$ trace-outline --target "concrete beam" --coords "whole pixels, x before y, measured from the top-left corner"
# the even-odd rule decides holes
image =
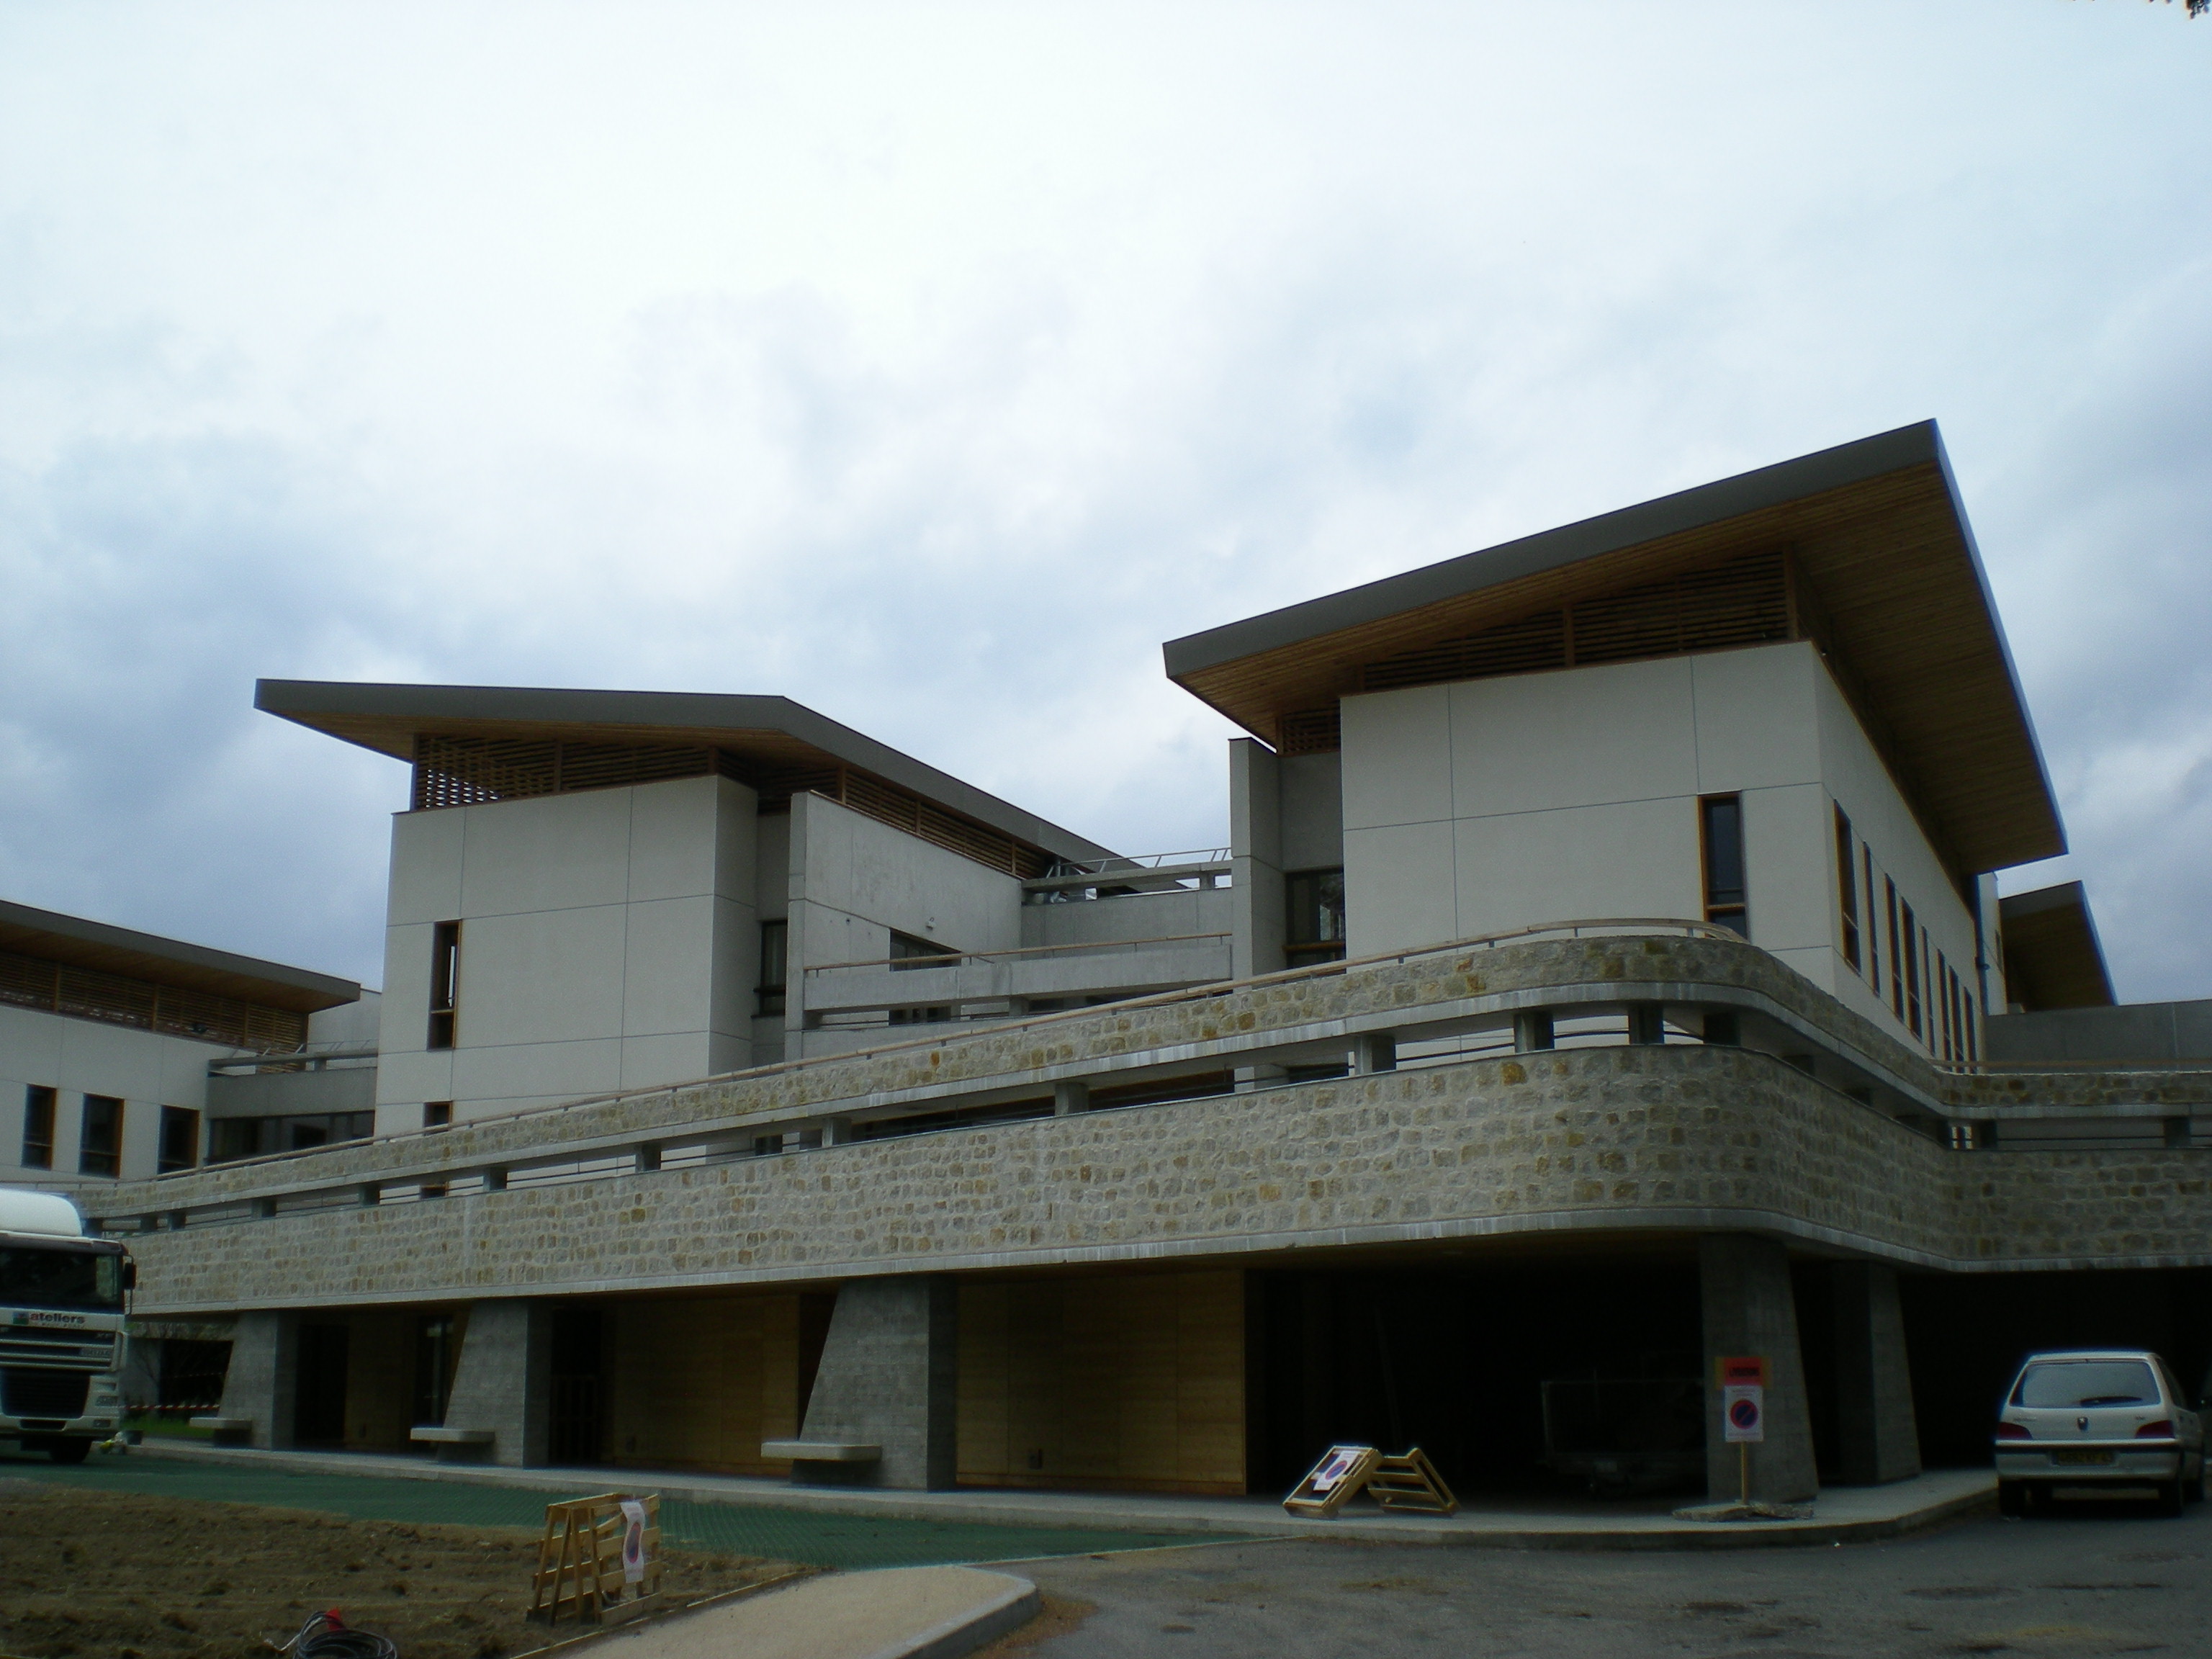
[[[1770,1376],[1765,1396],[1765,1441],[1749,1448],[1750,1498],[1771,1503],[1802,1503],[1817,1496],[1818,1479],[1788,1254],[1781,1243],[1747,1232],[1702,1235],[1699,1253],[1704,1345],[1708,1496],[1715,1502],[1735,1498],[1739,1487],[1739,1448],[1724,1442],[1717,1361],[1723,1356],[1765,1356]]]
[[[544,1303],[520,1298],[474,1303],[469,1313],[443,1427],[460,1431],[489,1431],[492,1435],[490,1462],[509,1467],[542,1467],[548,1460],[551,1358],[550,1308]]]
[[[880,1447],[880,1459],[873,1462],[811,1460],[794,1463],[793,1481],[926,1490],[951,1488],[956,1479],[957,1303],[956,1283],[946,1277],[917,1276],[851,1280],[840,1288],[811,1395],[806,1405],[801,1441],[816,1444],[852,1444]]]
[[[1884,1263],[1841,1262],[1832,1265],[1841,1483],[1848,1485],[1875,1485],[1911,1478],[1922,1472],[1904,1326],[1894,1268]]]

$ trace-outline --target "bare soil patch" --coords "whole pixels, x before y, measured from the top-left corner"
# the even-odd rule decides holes
[[[337,1608],[347,1623],[391,1637],[404,1659],[495,1659],[526,1654],[591,1628],[567,1620],[554,1628],[526,1619],[538,1539],[527,1530],[351,1520],[329,1514],[12,1483],[0,1500],[0,1654],[23,1659],[266,1659],[313,1612]],[[664,1550],[663,1601],[669,1608],[804,1570],[786,1563],[670,1547]]]

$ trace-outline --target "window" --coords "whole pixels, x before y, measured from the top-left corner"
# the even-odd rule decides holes
[[[119,1176],[124,1101],[116,1097],[88,1095],[83,1096],[80,1146],[79,1171],[85,1175],[111,1177]]]
[[[895,1008],[889,1011],[887,1023],[894,1026],[945,1023],[952,1018],[952,1010],[950,1005]]]
[[[1701,839],[1704,869],[1705,920],[1748,939],[1747,898],[1740,795],[1705,797],[1700,799]]]
[[[427,1046],[432,1049],[450,1049],[456,1045],[459,986],[460,973],[461,922],[456,921],[436,923],[434,929],[432,973]]]
[[[422,1127],[427,1131],[442,1130],[450,1127],[453,1121],[453,1103],[448,1101],[425,1103],[422,1108]]]
[[[349,1113],[254,1117],[217,1118],[211,1122],[208,1163],[216,1164],[368,1137],[374,1133],[374,1114],[372,1110]]]
[[[1893,882],[1885,877],[1884,884],[1888,941],[1892,1006],[1895,1017],[1902,1021],[1905,1014],[1905,982],[1899,924],[1899,902]]]
[[[1923,1036],[1923,987],[1922,943],[1914,913],[1909,903],[1899,903],[1900,928],[1904,943],[1905,976],[1904,991],[1906,1025],[1915,1038]]]
[[[788,939],[787,921],[780,919],[760,924],[760,963],[757,991],[758,1016],[780,1017],[786,1012]]]
[[[1838,897],[1842,925],[1841,945],[1847,963],[1856,971],[1862,971],[1862,950],[1854,842],[1850,821],[1840,807],[1835,808],[1834,821],[1838,880]]]
[[[50,1086],[29,1085],[26,1088],[21,1163],[27,1168],[52,1170],[53,1159],[57,1091]]]
[[[196,1110],[165,1105],[161,1108],[156,1171],[163,1174],[195,1168],[198,1164],[200,1137],[200,1114]]]
[[[1879,994],[1881,986],[1881,954],[1875,901],[1875,870],[1871,861],[1871,848],[1862,848],[1862,866],[1864,876],[1867,929],[1866,952],[1868,972],[1870,988]]]
[[[441,1313],[418,1316],[416,1328],[413,1424],[437,1427],[443,1424],[458,1360],[459,1346],[453,1315]]]
[[[1341,867],[1293,872],[1285,878],[1285,958],[1294,967],[1342,959],[1346,953],[1346,912],[1344,873]]]
[[[890,936],[889,955],[893,970],[923,969],[956,965],[960,952],[943,943],[892,931]]]
[[[1970,1062],[1978,1061],[1978,1044],[1974,1017],[1975,1003],[1973,994],[1961,988],[1961,1001],[1962,1025],[1965,1036],[1965,1057]]]

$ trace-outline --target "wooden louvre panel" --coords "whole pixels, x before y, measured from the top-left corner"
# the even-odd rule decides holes
[[[264,1052],[292,1052],[304,1046],[307,1036],[306,1014],[0,951],[0,1002]]]
[[[839,775],[842,793],[830,796],[851,809],[999,871],[1025,879],[1044,874],[1051,863],[1048,855],[999,831],[945,811],[919,797],[866,774],[843,769]]]
[[[1326,708],[1296,711],[1281,715],[1278,723],[1278,751],[1287,756],[1334,752],[1341,750],[1340,708],[1333,703]]]
[[[1590,665],[1623,662],[1790,640],[1794,636],[1785,556],[1778,549],[1532,615],[1507,624],[1365,664],[1360,672],[1361,690],[1370,692]]]

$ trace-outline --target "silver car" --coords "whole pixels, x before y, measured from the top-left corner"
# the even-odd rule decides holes
[[[2153,1488],[2165,1513],[2179,1516],[2186,1502],[2203,1498],[2204,1478],[2203,1429],[2192,1397],[2179,1387],[2162,1358],[2148,1351],[2114,1349],[2043,1352],[2027,1357],[2001,1407],[1994,1444],[2001,1508],[2008,1514],[2021,1514],[2059,1488]]]

